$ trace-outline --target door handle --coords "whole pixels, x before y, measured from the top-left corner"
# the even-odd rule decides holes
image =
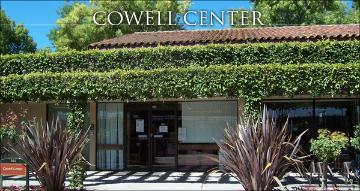
[[[147,140],[148,136],[146,135],[138,135],[138,138],[142,139],[140,138],[145,139],[146,138]]]
[[[159,134],[157,134],[153,136],[155,137],[153,138],[163,138],[163,135]]]

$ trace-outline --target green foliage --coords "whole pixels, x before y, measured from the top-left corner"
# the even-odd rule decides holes
[[[4,113],[0,113],[0,144],[2,144],[7,140],[11,140],[9,141],[15,140],[16,136],[17,137],[16,129],[17,116],[15,113],[11,112],[10,114],[8,113],[2,114]]]
[[[93,72],[35,73],[24,75],[11,75],[4,77],[0,77],[0,102],[18,101],[63,100],[89,99],[96,100],[110,100],[114,99],[129,100],[163,99],[168,98],[197,98],[219,96],[242,98],[246,98],[246,108],[260,109],[258,104],[262,97],[269,96],[277,96],[310,95],[314,96],[325,95],[360,95],[360,63],[349,64],[299,64],[289,65],[276,64],[256,65],[244,65],[238,66],[228,65],[203,67],[171,68],[148,70],[117,70],[109,72]]]
[[[6,140],[15,140],[16,136],[17,138],[17,133],[15,129],[15,127],[0,127],[0,143],[1,143]]]
[[[70,111],[67,115],[67,128],[69,129],[71,133],[75,134],[85,128],[85,121],[87,110],[87,105],[86,100],[80,100],[82,99],[78,100],[71,100],[69,104]],[[82,188],[84,187],[83,183],[85,179],[86,173],[86,163],[83,158],[80,158],[72,165],[70,169],[70,173],[69,182],[70,182],[69,187],[74,188]]]
[[[348,8],[344,2],[337,0],[321,0],[317,1],[311,0],[254,0],[254,10],[259,11],[262,13],[261,21],[267,26],[283,26],[300,25],[323,24],[337,24],[356,23],[360,23],[359,14],[359,9],[358,11],[355,5],[353,8]],[[249,27],[247,26],[243,26],[239,23],[235,23],[235,27]],[[239,22],[240,19],[235,19],[235,21]]]
[[[52,51],[50,47],[46,47],[38,49],[37,48],[36,53],[48,54],[52,52]]]
[[[36,48],[36,44],[28,33],[28,31],[24,26],[20,24],[16,25],[14,21],[11,21],[9,17],[6,15],[4,10],[0,8],[0,21],[1,25],[0,32],[0,55],[9,54],[24,53],[31,52],[35,52]]]
[[[84,187],[84,182],[86,175],[86,162],[83,161],[83,159],[79,159],[71,166],[69,176],[69,186],[70,188],[79,189],[83,189]]]
[[[76,132],[80,129],[84,128],[86,119],[87,108],[87,104],[86,99],[84,100],[74,100],[70,101],[69,106],[70,111],[67,115],[67,128],[72,132]]]
[[[310,150],[317,158],[326,163],[337,158],[341,153],[342,150],[348,146],[349,139],[344,133],[336,131],[337,132],[330,132],[329,130],[325,129],[319,129],[318,131],[319,135],[318,135],[317,139],[312,139],[310,140],[311,144],[311,146]]]
[[[352,0],[352,7],[356,9],[357,10],[359,10],[360,8],[360,1],[358,0]]]
[[[351,146],[352,146],[357,150],[359,151],[360,149],[360,124],[359,124],[355,126],[354,136],[355,137],[351,138],[350,143],[351,141]]]
[[[181,67],[186,67],[192,65],[198,65],[203,66],[228,64],[232,65],[253,64],[266,64],[270,63],[293,64],[318,63],[345,63],[359,61],[360,41],[326,41],[299,43],[300,42],[279,43],[242,44],[232,45],[227,44],[185,47],[169,47],[126,49],[111,50],[73,51],[54,53],[47,53],[45,52],[33,54],[12,55],[2,56],[0,59],[0,76],[4,76],[10,74],[24,74],[34,72],[43,72],[88,71],[107,71],[117,69],[147,69]]]
[[[335,160],[341,153],[343,149],[344,149],[348,146],[349,142],[349,138],[343,133],[338,131],[334,132],[330,132],[329,130],[325,129],[319,129],[318,131],[318,135],[317,139],[311,139],[310,141],[311,145],[310,150],[319,160],[323,162],[321,184],[324,190],[327,186],[327,168],[328,164],[331,160]]]
[[[34,123],[30,122],[24,126],[24,135],[19,137],[15,143],[11,144],[8,148],[12,151],[19,157],[28,162],[28,164],[30,169],[40,184],[50,191],[63,191],[65,188],[65,180],[68,174],[69,170],[79,158],[83,149],[88,141],[89,128],[80,129],[77,133],[71,133],[65,128],[61,126],[59,120],[58,120],[44,126],[38,122],[34,121]]]
[[[0,156],[5,153],[7,152],[3,149],[3,145],[6,145],[7,143],[14,142],[17,137],[18,139],[19,134],[16,130],[16,126],[21,122],[22,118],[26,115],[27,111],[28,110],[24,110],[20,112],[16,113],[13,110],[9,109],[5,112],[0,114]]]
[[[57,27],[51,30],[50,34],[48,36],[53,43],[57,50],[68,50],[72,49],[79,50],[85,50],[90,43],[119,36],[130,33],[143,31],[176,30],[182,27],[178,25],[145,25],[144,16],[139,25],[133,24],[129,25],[125,24],[121,25],[104,25],[98,26],[93,21],[93,14],[98,11],[103,11],[109,13],[113,11],[118,11],[122,12],[124,10],[129,11],[129,15],[134,12],[139,13],[144,10],[155,11],[153,12],[160,11],[163,15],[170,11],[174,13],[173,23],[177,23],[176,14],[181,14],[185,12],[189,6],[189,1],[177,1],[173,0],[167,1],[156,0],[158,1],[148,0],[124,1],[111,1],[93,0],[89,3],[91,4],[79,3],[78,2],[66,5],[58,12],[61,18],[56,21]],[[100,15],[98,20],[102,22],[107,19],[107,15]],[[164,19],[164,16],[161,23],[170,23]],[[123,22],[127,21],[125,17]],[[155,21],[158,17],[154,17]]]

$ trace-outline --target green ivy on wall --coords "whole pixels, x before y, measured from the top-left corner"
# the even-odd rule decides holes
[[[71,132],[76,133],[82,128],[85,128],[85,120],[87,112],[87,104],[86,99],[75,99],[77,100],[73,100],[69,101],[69,107],[70,111],[67,115],[67,127]],[[86,163],[82,157],[81,158],[77,160],[73,166],[71,167],[69,181],[69,187],[74,188],[83,188],[84,186],[83,182],[84,182],[86,174]]]
[[[360,41],[355,40],[353,41],[329,41],[307,42],[267,43],[243,44],[228,44],[212,45],[182,46],[147,48],[125,49],[105,50],[75,51],[52,53],[21,54],[0,56],[0,76],[5,76],[11,74],[25,74],[33,72],[54,72],[77,71],[108,71],[116,69],[149,69],[179,67],[186,67],[192,65],[198,65],[203,66],[228,64],[232,65],[277,63],[284,64],[328,63],[345,63],[359,61]]]
[[[85,126],[86,117],[87,113],[87,102],[86,97],[85,99],[81,99],[73,100],[69,101],[69,108],[70,110],[67,116],[67,128],[73,132],[77,132],[77,131]]]
[[[109,100],[113,99],[130,100],[162,99],[169,98],[198,98],[218,96],[223,96],[231,98],[245,98],[247,108],[256,108],[261,98],[268,96],[318,95],[360,95],[360,62],[345,64],[292,64],[287,65],[277,64],[255,65],[227,65],[203,67],[171,68],[148,70],[117,70],[109,72],[101,72],[35,73],[24,75],[11,75],[4,77],[0,77],[0,102],[25,101],[90,99],[95,100]]]

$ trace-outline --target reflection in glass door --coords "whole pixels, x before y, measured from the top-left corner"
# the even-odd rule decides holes
[[[313,123],[314,119],[313,114],[313,100],[298,100],[284,101],[279,100],[275,101],[269,101],[271,102],[264,101],[267,108],[267,112],[276,120],[277,124],[282,125],[288,120],[288,127],[293,139],[299,135],[306,130],[308,131],[303,135],[301,140],[301,144],[306,151],[309,151],[310,147],[310,140],[316,132],[316,130]]]
[[[98,103],[97,119],[97,164],[97,168],[101,169],[118,170],[124,168],[123,161],[123,103]]]
[[[359,121],[360,116],[359,111],[359,99],[309,99],[307,100],[264,100],[263,102],[267,107],[269,114],[276,119],[278,123],[283,124],[288,118],[288,127],[293,136],[295,136],[307,129],[309,130],[302,139],[302,144],[307,151],[309,151],[309,140],[317,136],[317,130],[324,128],[333,131],[340,131],[345,133],[349,136],[352,136],[354,131],[354,127]]]
[[[325,128],[331,131],[339,131],[343,132],[347,134],[347,136],[352,136],[354,130],[353,128],[356,124],[356,104],[354,100],[335,100],[337,101],[329,100],[315,100],[316,105],[315,106],[316,126],[319,128]]]
[[[169,107],[170,105],[153,105],[152,108],[151,122],[152,130],[152,166],[163,167],[175,167],[175,159],[177,152],[177,132],[175,128],[175,111],[173,107]]]
[[[128,148],[127,166],[131,168],[134,167],[175,167],[176,163],[177,145],[177,135],[175,117],[175,104],[161,104],[128,104],[126,105]]]
[[[149,112],[145,110],[135,110],[133,111],[128,111],[127,117],[128,123],[128,135],[129,139],[128,144],[129,151],[128,156],[128,167],[135,166],[145,167],[149,165],[148,155],[149,145]]]

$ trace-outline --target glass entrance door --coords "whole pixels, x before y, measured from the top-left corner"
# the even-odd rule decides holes
[[[176,104],[155,104],[149,103],[151,104],[126,104],[127,120],[128,153],[127,162],[128,168],[137,167],[144,167],[148,168],[155,167],[176,167],[177,144],[176,115]]]
[[[141,167],[145,167],[149,166],[149,152],[150,147],[149,142],[150,144],[149,133],[149,112],[145,110],[136,110],[128,112],[128,133],[129,137],[128,146],[129,150],[128,161],[128,167],[135,166]]]
[[[175,162],[177,151],[177,133],[175,125],[176,116],[175,114],[174,105],[153,105],[151,114],[152,148],[152,165],[158,167],[175,167]]]

